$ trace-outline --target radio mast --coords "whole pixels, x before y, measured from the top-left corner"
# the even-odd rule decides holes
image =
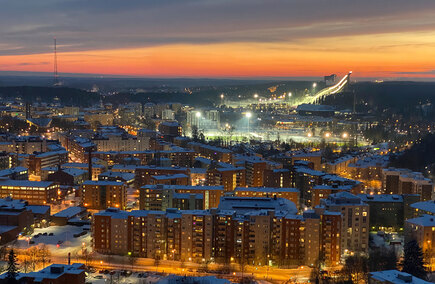
[[[56,38],[54,38],[54,72],[53,70],[54,80],[53,85],[56,86],[57,86],[61,85],[59,81],[58,71],[57,60],[57,45]]]

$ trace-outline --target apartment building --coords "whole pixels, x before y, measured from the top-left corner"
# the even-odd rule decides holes
[[[140,166],[136,168],[135,173],[135,184],[138,189],[142,186],[151,184],[151,180],[152,176],[172,175],[175,174],[183,174],[188,175],[188,170],[187,168],[179,167],[167,167],[147,166]]]
[[[193,150],[201,156],[209,159],[231,164],[233,160],[233,153],[231,150],[223,148],[212,146],[209,145],[196,142],[191,142],[187,144],[187,147]]]
[[[291,175],[290,170],[286,169],[265,169],[264,172],[264,186],[267,187],[275,187],[286,188],[291,187]]]
[[[64,163],[68,162],[68,152],[65,150],[60,150],[56,151],[53,151],[41,153],[36,153],[25,156],[25,165],[29,170],[29,174],[34,175],[41,177],[42,173],[42,168],[51,167],[57,167]]]
[[[207,170],[206,181],[206,185],[211,186],[217,186],[221,185],[224,186],[225,191],[233,191],[237,187],[242,187],[246,186],[245,177],[246,172],[245,168],[241,167],[230,167],[220,168],[212,166]]]
[[[295,209],[279,199],[266,199],[254,199],[258,206],[254,209],[248,209],[253,203],[249,202],[245,208],[240,210],[239,205],[245,203],[232,200],[223,207],[236,209],[186,210],[179,210],[171,208],[164,211],[135,210],[130,212],[122,211],[116,208],[110,208],[93,215],[92,229],[94,241],[93,245],[96,252],[106,254],[131,255],[159,259],[190,261],[202,263],[212,260],[218,263],[236,263],[256,265],[278,265],[282,267],[295,267],[299,265],[314,265],[319,255],[319,249],[324,251],[327,263],[337,264],[340,257],[340,231],[341,217],[339,213],[326,211],[327,218],[312,212],[303,216],[295,214]],[[332,246],[338,250],[331,250]]]
[[[257,187],[236,187],[234,191],[234,196],[243,197],[260,197],[279,198],[283,198],[291,201],[295,204],[298,209],[299,207],[299,198],[300,193],[298,189],[292,188],[279,188]]]
[[[327,199],[321,200],[320,206],[316,207],[317,210],[322,209],[332,212],[340,213],[342,219],[341,226],[341,242],[340,246],[342,254],[353,253],[368,253],[369,233],[370,229],[369,224],[369,205],[363,202],[359,197],[347,192],[341,192],[329,195]]]
[[[173,201],[175,194],[183,194],[177,197],[189,196],[189,203],[187,204],[192,204],[191,198],[190,196],[193,195],[196,204],[194,209],[204,209],[217,208],[219,204],[220,199],[224,194],[224,190],[223,186],[196,186],[174,185],[147,185],[139,188],[139,209],[150,210],[166,210],[166,208],[179,208],[178,206],[170,206],[176,204],[177,200]],[[201,205],[197,204],[201,200]]]
[[[427,266],[432,270],[435,266],[435,244],[434,246],[435,238],[435,216],[424,214],[420,216],[415,218],[409,219],[405,221],[405,228],[404,232],[405,236],[405,242],[413,240],[417,241],[424,254],[424,260]]]
[[[142,151],[149,150],[149,137],[137,137],[126,134],[124,135],[103,135],[92,138],[92,143],[96,145],[96,151],[102,152],[109,151],[114,151],[118,152],[127,151]]]
[[[421,198],[421,201],[432,200],[433,192],[433,184],[431,180],[424,177],[422,173],[416,172],[412,172],[411,170],[407,169],[388,168],[382,170],[382,188],[384,193],[389,194],[419,194]]]
[[[126,193],[126,187],[125,183],[121,182],[109,181],[96,181],[88,180],[83,183],[81,187],[81,193],[82,205],[88,209],[101,210],[112,207],[117,208],[124,209],[126,205],[127,200]]]

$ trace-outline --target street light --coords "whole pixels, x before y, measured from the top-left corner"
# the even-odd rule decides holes
[[[201,114],[198,110],[198,113],[197,111],[195,115],[197,118],[197,126],[199,130],[200,127],[200,122]]]
[[[315,81],[312,85],[314,89],[315,87],[316,89],[317,84]]]
[[[254,94],[254,98],[258,98],[258,94]]]
[[[343,140],[344,139],[348,138],[349,134],[348,136],[348,133],[344,132],[342,135]]]
[[[248,120],[248,135],[250,131],[250,118],[252,117],[252,113],[250,112],[248,112],[245,114]]]
[[[332,135],[328,132],[326,132],[325,135],[326,138],[328,138]]]

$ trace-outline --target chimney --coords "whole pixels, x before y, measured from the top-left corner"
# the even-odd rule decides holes
[[[88,152],[88,180],[92,180],[92,148],[90,148]]]

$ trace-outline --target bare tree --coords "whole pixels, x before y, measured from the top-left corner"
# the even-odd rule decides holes
[[[29,258],[30,266],[32,271],[35,271],[39,261],[39,251],[37,247],[32,247],[27,250],[27,254]]]
[[[51,254],[48,248],[45,244],[42,244],[39,249],[38,254],[39,252],[39,260],[42,264],[43,267],[47,266],[45,265],[51,262],[51,258],[50,260]]]
[[[25,273],[29,272],[31,267],[31,262],[29,256],[25,255],[23,260],[21,264],[22,268],[24,272]]]

